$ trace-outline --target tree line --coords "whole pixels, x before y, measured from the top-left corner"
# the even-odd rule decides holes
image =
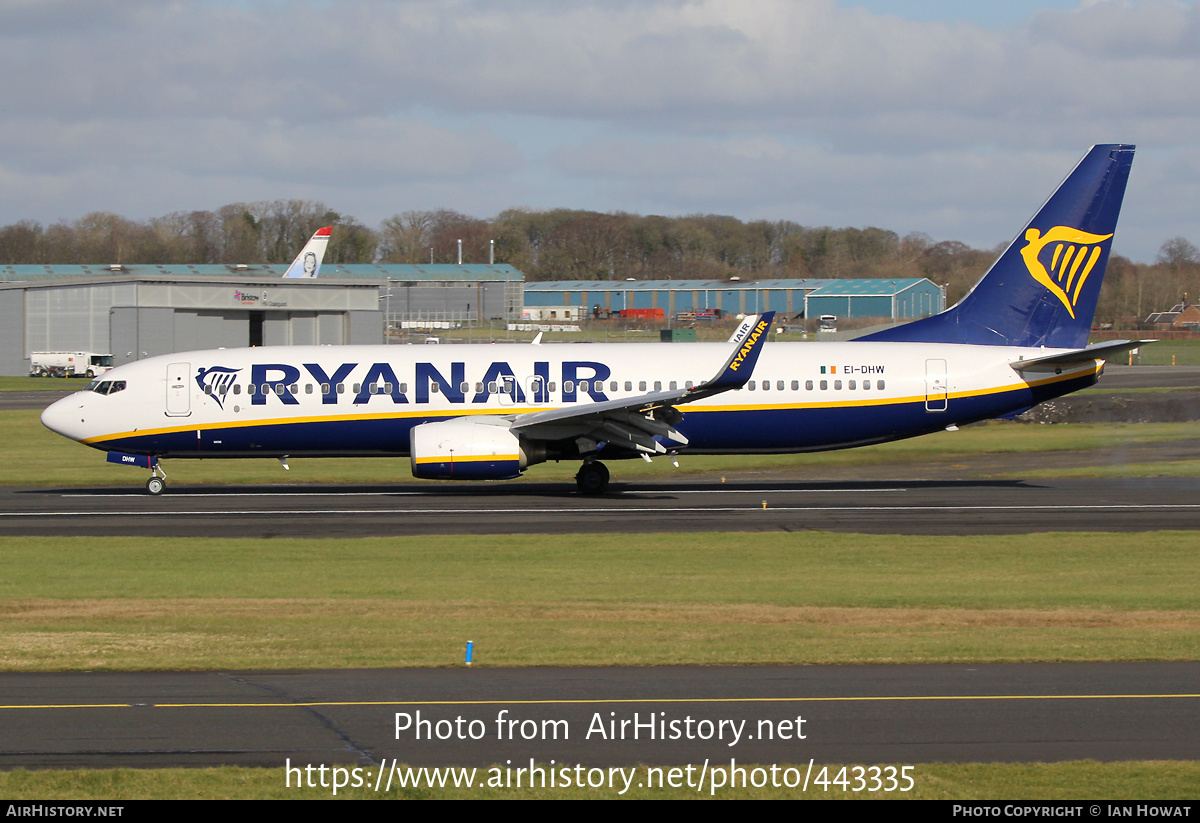
[[[290,262],[311,234],[320,226],[335,225],[325,259],[327,263],[456,263],[460,239],[465,263],[504,262],[524,272],[528,281],[554,280],[835,278],[927,278],[946,287],[948,304],[962,297],[1004,248],[979,250],[957,241],[936,242],[924,233],[899,234],[882,228],[805,227],[790,221],[744,221],[725,215],[650,216],[565,209],[509,209],[487,221],[446,209],[402,212],[384,220],[376,230],[312,200],[280,200],[226,205],[214,211],[176,212],[139,223],[104,211],[46,226],[28,220],[0,227],[0,264],[253,264]],[[1111,257],[1096,322],[1131,321],[1165,309],[1200,290],[1200,251],[1188,240],[1178,237],[1166,240],[1153,264],[1135,263],[1119,255]]]

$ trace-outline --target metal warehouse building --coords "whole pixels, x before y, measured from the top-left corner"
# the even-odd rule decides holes
[[[182,265],[107,266],[65,265],[0,265],[0,375],[27,375],[32,351],[86,351],[112,354],[116,365],[151,356],[198,349],[268,345],[383,343],[385,322],[449,320],[462,323],[520,318],[524,274],[507,265],[324,265],[318,279],[281,279],[286,266]]]
[[[550,281],[526,284],[525,305],[530,307],[577,306],[589,312],[598,307],[601,312],[614,312],[626,309],[660,309],[668,316],[705,309],[718,309],[724,314],[747,314],[770,310],[795,318],[834,314],[840,317],[878,317],[898,321],[914,319],[941,311],[944,307],[944,295],[940,287],[924,278],[886,280],[780,279],[749,281],[727,280],[577,281]]]
[[[825,314],[835,315],[841,318],[888,318],[894,321],[907,321],[937,313],[944,309],[944,293],[940,287],[925,278],[906,279],[879,279],[831,280],[806,295],[806,317],[815,317]]]

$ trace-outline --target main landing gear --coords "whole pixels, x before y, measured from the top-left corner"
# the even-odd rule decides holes
[[[609,471],[603,463],[596,461],[590,461],[583,464],[576,476],[577,487],[580,494],[587,496],[597,496],[605,493],[609,482]]]

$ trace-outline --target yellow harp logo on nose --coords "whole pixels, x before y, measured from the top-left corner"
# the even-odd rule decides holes
[[[1058,298],[1067,309],[1071,317],[1075,317],[1074,310],[1083,286],[1101,254],[1100,244],[1114,235],[1096,235],[1065,226],[1055,226],[1042,235],[1038,229],[1028,228],[1024,236],[1028,243],[1020,252],[1032,277]],[[1054,243],[1048,270],[1039,259],[1041,251]]]

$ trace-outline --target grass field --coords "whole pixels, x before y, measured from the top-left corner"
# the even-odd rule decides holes
[[[1137,535],[1077,534],[965,537],[908,537],[807,533],[768,535],[505,535],[482,540],[457,537],[273,540],[98,538],[9,538],[0,560],[0,668],[8,671],[433,666],[457,665],[467,638],[475,640],[476,665],[782,664],[1072,660],[1192,660],[1200,657],[1200,573],[1193,532]]]
[[[1187,365],[1191,366],[1200,365],[1200,340],[1162,340],[1152,344],[1140,347],[1139,353],[1133,356],[1133,365]],[[1129,339],[1154,338],[1153,332],[1130,332]],[[1115,362],[1128,365],[1130,359],[1126,358]]]

